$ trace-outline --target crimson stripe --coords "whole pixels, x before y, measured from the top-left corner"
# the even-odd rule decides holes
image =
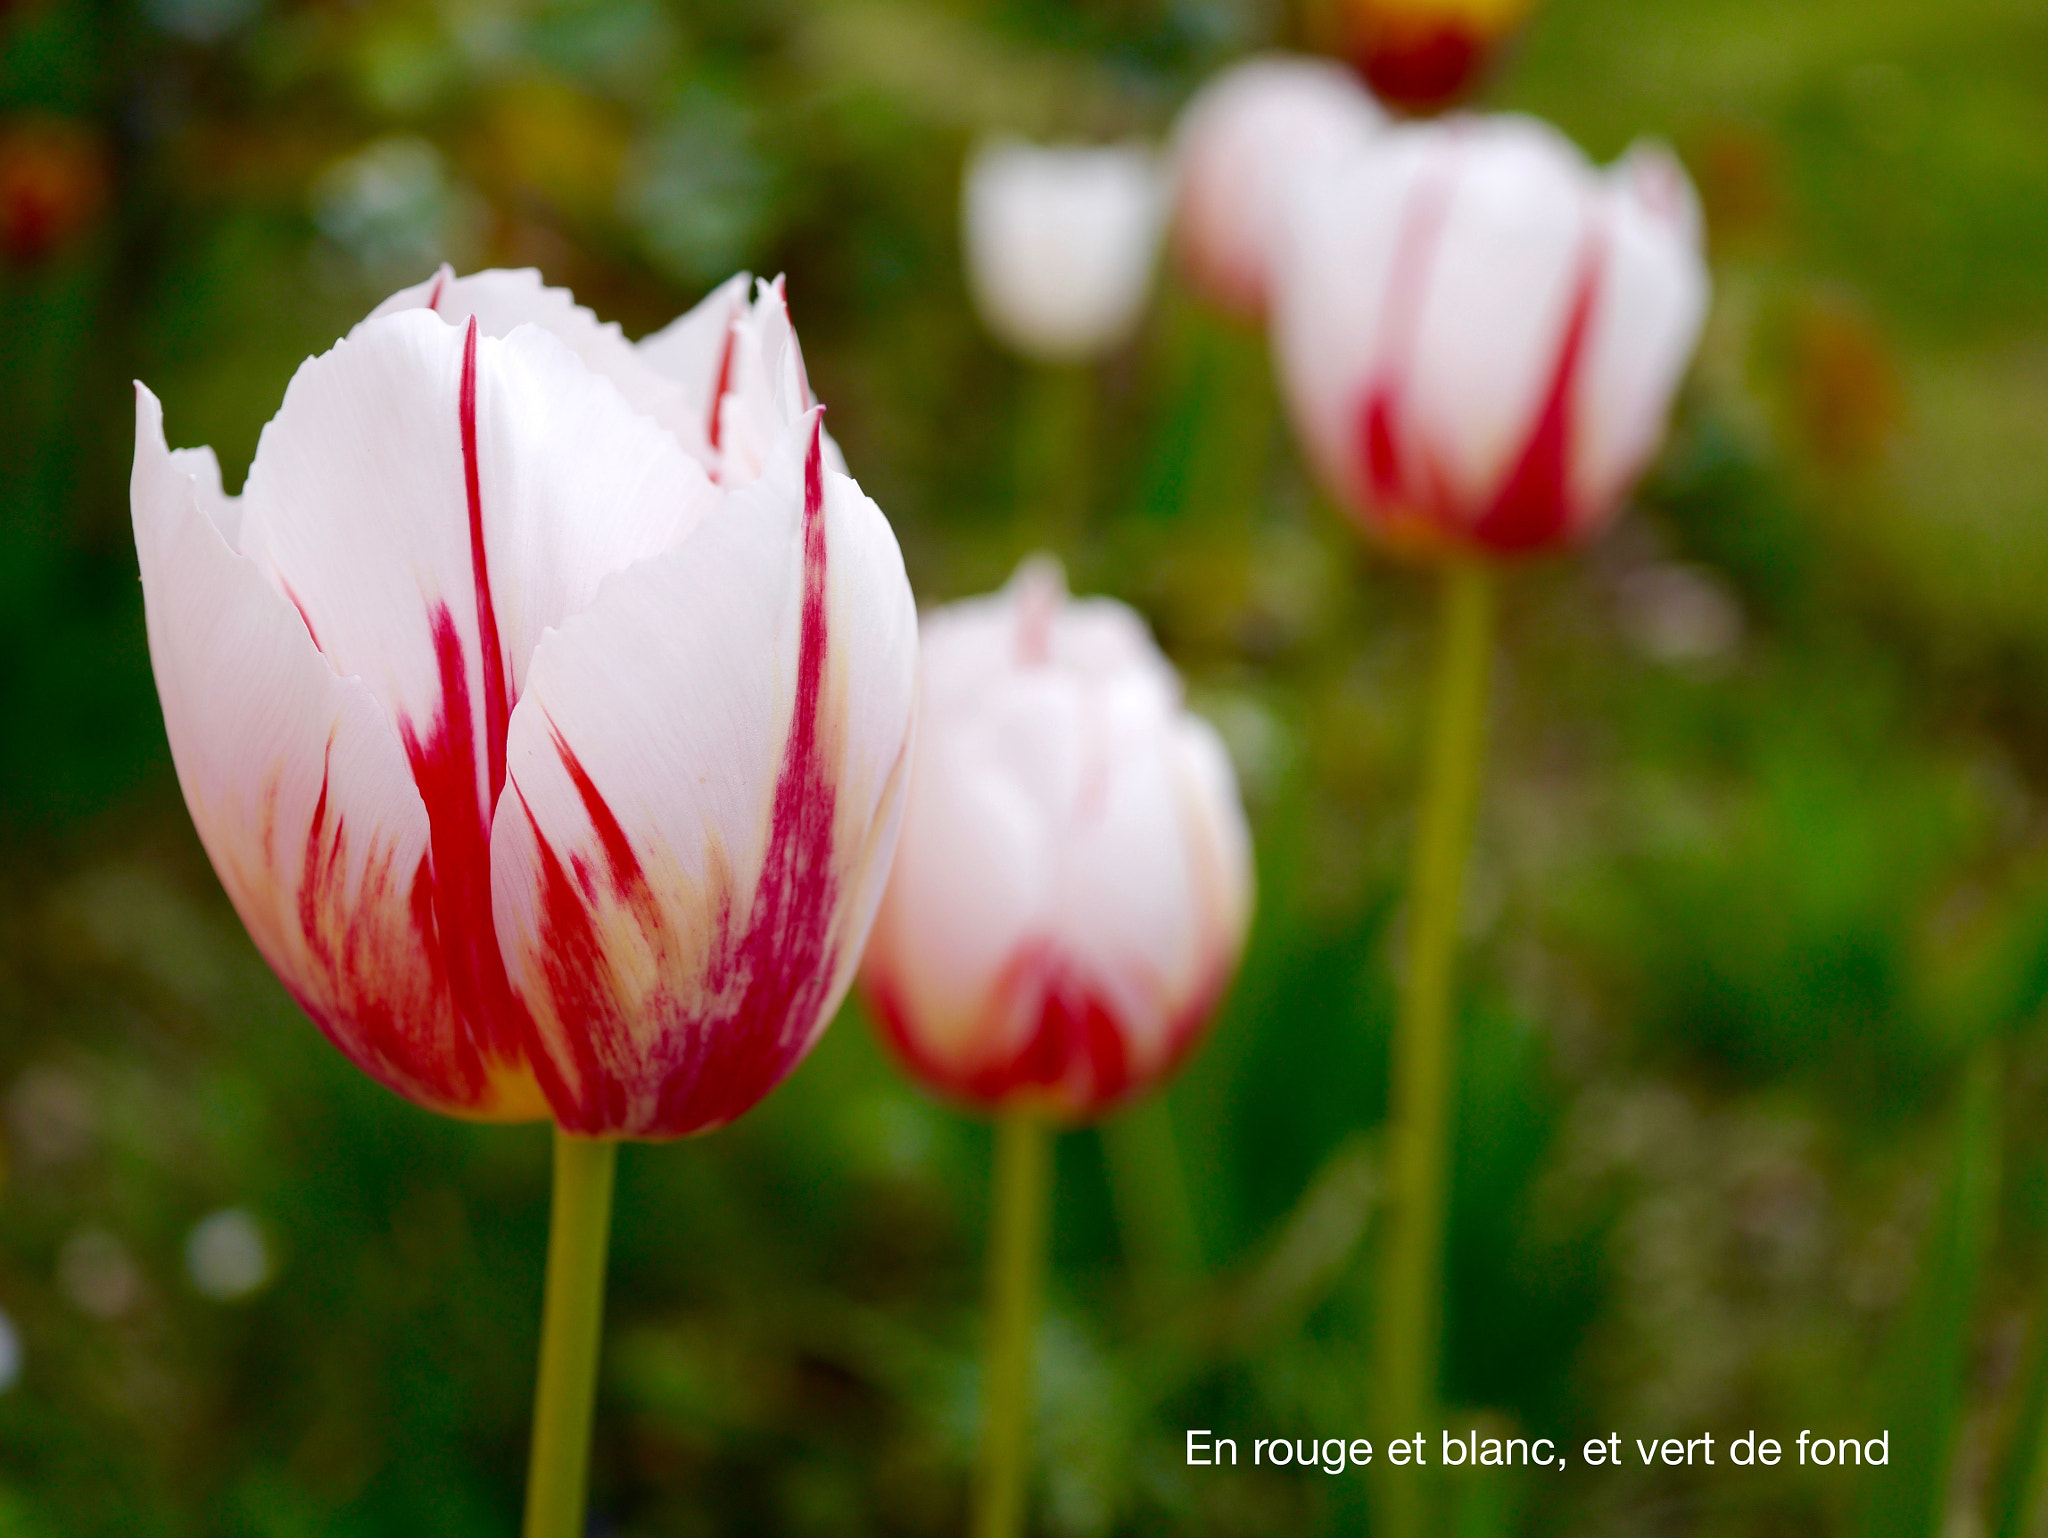
[[[1534,550],[1571,535],[1572,505],[1569,482],[1575,412],[1573,396],[1606,263],[1606,230],[1598,225],[1587,237],[1551,374],[1527,441],[1493,501],[1473,529],[1475,537],[1491,548],[1508,551]]]
[[[498,625],[492,598],[486,554],[476,427],[478,321],[470,316],[465,339],[459,409],[483,688],[488,782],[487,806],[494,809],[503,787],[510,703]]]

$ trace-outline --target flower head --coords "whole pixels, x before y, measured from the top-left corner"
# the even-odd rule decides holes
[[[1596,171],[1561,134],[1529,118],[1498,116],[1401,127],[1296,192],[1276,289],[1274,336],[1281,380],[1306,452],[1342,503],[1393,544],[1510,553],[1544,550],[1584,537],[1603,525],[1660,441],[1670,400],[1699,334],[1709,294],[1697,204],[1682,168],[1662,149],[1639,145],[1607,172]]]
[[[1133,612],[1109,600],[1068,601],[1056,565],[1030,563],[1002,593],[937,610],[923,623],[923,706],[902,844],[863,966],[863,987],[898,1055],[926,1083],[985,1107],[1031,1102],[1065,1115],[1095,1114],[1165,1077],[1198,1038],[1237,960],[1250,914],[1249,839],[1229,762],[1213,730],[1181,708],[1179,682]]]
[[[963,230],[968,283],[984,322],[996,336],[1025,355],[1048,362],[1082,361],[1105,353],[1132,334],[1150,292],[1162,213],[1161,179],[1152,151],[1135,144],[1099,147],[1040,147],[1010,138],[983,144],[967,165],[963,193]]]
[[[1447,105],[1467,91],[1528,11],[1531,0],[1339,0],[1340,43],[1369,85],[1384,99],[1412,110],[1433,110]]]
[[[358,1067],[413,1100],[454,1114],[511,1119],[547,1116],[583,1135],[676,1136],[727,1122],[772,1088],[809,1049],[848,982],[886,870],[899,811],[914,697],[915,619],[893,534],[877,508],[832,467],[786,319],[729,315],[733,368],[703,394],[531,273],[443,274],[396,298],[297,374],[262,438],[242,496],[226,497],[210,450],[167,451],[158,400],[139,385],[132,501],[153,662],[180,784],[212,863],[259,948],[307,1013]]]
[[[1204,85],[1182,112],[1175,131],[1173,228],[1177,255],[1191,282],[1215,303],[1244,316],[1261,316],[1267,307],[1275,240],[1285,213],[1287,188],[1295,178],[1311,175],[1322,160],[1359,150],[1385,126],[1385,115],[1354,75],[1340,64],[1316,57],[1275,54],[1255,57],[1229,68]]]

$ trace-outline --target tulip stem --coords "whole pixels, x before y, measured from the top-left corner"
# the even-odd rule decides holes
[[[1051,1141],[1044,1123],[1028,1109],[1006,1112],[997,1123],[990,1240],[988,1311],[981,1458],[973,1524],[974,1538],[1017,1538],[1024,1530],[1037,1320],[1043,1268]]]
[[[542,1329],[523,1538],[583,1538],[589,1461],[603,1313],[603,1300],[617,1143],[574,1136],[556,1128],[554,1135],[553,1188]]]
[[[1430,1432],[1438,1364],[1454,1045],[1452,976],[1460,923],[1462,891],[1480,778],[1492,621],[1491,572],[1474,560],[1451,560],[1442,572],[1438,644],[1420,810],[1413,849],[1406,922],[1407,958],[1392,1054],[1389,1128],[1390,1211],[1378,1315],[1378,1370],[1383,1431],[1389,1438]],[[1427,1476],[1413,1469],[1383,1479],[1384,1531],[1392,1538],[1421,1538],[1430,1531]]]

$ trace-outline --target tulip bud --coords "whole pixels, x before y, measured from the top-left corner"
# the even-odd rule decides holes
[[[1441,109],[1467,90],[1529,9],[1530,0],[1339,0],[1342,46],[1372,89],[1385,100],[1414,111]]]
[[[1583,538],[1605,524],[1660,441],[1670,400],[1699,334],[1709,295],[1696,199],[1682,169],[1664,150],[1640,146],[1603,174],[1548,125],[1508,116],[1399,127],[1293,198],[1276,294],[1274,336],[1281,380],[1307,455],[1348,510],[1394,546],[1510,553],[1541,551]]]
[[[980,147],[967,165],[963,193],[963,231],[968,284],[984,323],[1001,341],[1044,363],[1084,361],[1113,349],[1133,332],[1149,295],[1162,216],[1162,183],[1152,152],[1141,145],[1043,148],[1002,138]]]
[[[914,1074],[938,1089],[989,1109],[1029,1106],[1076,1117],[1099,1113],[1169,1075],[1202,1031],[1242,947],[1252,901],[1249,839],[1231,768],[1214,730],[1182,708],[1178,680],[1132,611],[1108,599],[1069,602],[1055,564],[1030,563],[1002,593],[937,610],[922,624],[923,702],[902,844],[863,965],[863,986],[887,1039]]]
[[[211,451],[168,451],[157,399],[139,385],[132,499],[151,653],[180,785],[213,865],[260,950],[308,1014],[356,1065],[409,1099],[454,1114],[503,1120],[546,1116],[584,1136],[674,1137],[728,1122],[777,1084],[814,1043],[850,980],[894,845],[915,695],[915,614],[892,531],[874,504],[832,467],[784,315],[778,286],[765,286],[712,383],[669,381],[617,333],[532,273],[444,273],[392,301],[295,376],[238,498],[225,497]]]
[[[1322,160],[1358,151],[1385,126],[1385,115],[1352,73],[1339,64],[1307,56],[1268,55],[1247,60],[1214,77],[1183,109],[1175,131],[1173,224],[1177,255],[1190,282],[1216,304],[1251,319],[1266,313],[1274,241],[1286,211],[1285,189],[1293,177],[1309,175]]]

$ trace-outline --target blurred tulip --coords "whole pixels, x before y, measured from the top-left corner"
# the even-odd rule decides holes
[[[1082,362],[1108,351],[1133,333],[1150,292],[1163,208],[1161,178],[1153,152],[1140,145],[1043,148],[1003,138],[980,147],[967,166],[962,197],[967,281],[984,322],[999,339],[1040,362]]]
[[[167,451],[158,400],[139,385],[132,504],[153,660],[179,781],[213,865],[262,952],[307,1012],[359,1068],[418,1103],[466,1117],[553,1119],[574,1134],[674,1137],[730,1121],[780,1081],[817,1039],[850,978],[894,845],[914,702],[916,641],[912,601],[889,524],[852,481],[833,471],[777,285],[749,305],[732,285],[676,331],[713,339],[717,373],[667,379],[668,343],[641,352],[533,273],[443,273],[391,301],[298,373],[262,439],[242,497],[226,497],[210,450]]]
[[[1426,111],[1444,107],[1468,89],[1530,8],[1530,0],[1339,0],[1341,44],[1369,85],[1383,99],[1411,110]]]
[[[863,984],[889,1040],[913,1072],[932,1086],[986,1107],[1092,1116],[1169,1075],[1201,1032],[1241,950],[1252,902],[1249,839],[1229,760],[1215,732],[1181,707],[1179,682],[1133,612],[1109,599],[1069,602],[1056,564],[1029,563],[1002,593],[946,607],[923,622],[923,709],[901,848],[863,966]]]
[[[1602,174],[1556,131],[1527,117],[1492,117],[1397,128],[1293,198],[1275,299],[1275,343],[1283,385],[1308,455],[1348,509],[1395,545],[1504,554],[1544,550],[1584,537],[1603,525],[1660,441],[1670,400],[1699,334],[1709,296],[1697,204],[1682,167],[1663,149],[1640,145]]]
[[[73,121],[30,115],[0,126],[0,256],[23,266],[46,260],[86,230],[99,216],[106,204],[109,174],[105,149],[94,131]]]
[[[1177,256],[1191,283],[1212,301],[1233,312],[1255,318],[1266,313],[1274,239],[1285,213],[1285,186],[1324,159],[1357,151],[1385,127],[1385,114],[1352,73],[1339,64],[1309,56],[1270,55],[1253,58],[1228,69],[1206,84],[1183,110],[1175,131],[1173,224]]]

